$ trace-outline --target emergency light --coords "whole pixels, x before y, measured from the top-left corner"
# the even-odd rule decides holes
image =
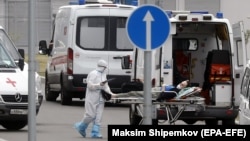
[[[166,11],[166,12],[169,17],[169,18],[174,17],[177,15],[180,15],[176,18],[178,18],[178,20],[184,21],[189,20],[193,21],[206,20],[211,20],[213,19],[213,15],[209,14],[209,12],[207,11]],[[216,17],[219,18],[223,18],[223,13],[219,12],[217,14],[216,12]],[[189,15],[197,15],[197,18],[196,16],[192,16],[190,20]]]
[[[83,5],[87,3],[108,3],[109,4],[114,3],[110,0],[72,0],[74,1],[70,1],[69,4],[72,5]]]

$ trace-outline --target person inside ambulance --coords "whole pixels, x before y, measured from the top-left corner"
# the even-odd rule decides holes
[[[185,80],[179,83],[179,84],[175,86],[176,85],[169,85],[163,84],[162,87],[162,91],[175,91],[177,93],[182,89],[187,87],[189,84],[189,80]]]
[[[161,101],[170,99],[175,98],[179,98],[185,96],[185,94],[194,93],[200,93],[202,89],[203,88],[197,87],[189,87],[189,80],[185,80],[183,81],[176,86],[172,85],[165,85],[165,83],[162,87],[162,93],[158,96],[157,101]]]
[[[102,138],[101,132],[100,131],[100,127],[104,108],[105,100],[102,96],[101,91],[102,90],[103,90],[108,93],[114,98],[115,94],[111,92],[110,88],[107,82],[105,84],[104,81],[107,80],[106,76],[107,66],[107,62],[104,60],[99,60],[97,64],[97,68],[89,73],[86,80],[87,85],[85,101],[85,112],[82,121],[75,123],[74,127],[75,127],[78,132],[84,137],[86,137],[86,130],[88,126],[93,121],[93,125],[91,133],[91,137],[94,138]]]

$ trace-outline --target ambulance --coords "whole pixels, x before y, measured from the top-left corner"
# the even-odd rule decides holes
[[[40,76],[36,73],[35,78],[35,93],[29,93],[28,84],[28,64],[24,60],[24,49],[17,49],[12,41],[8,35],[5,31],[3,27],[0,26],[0,78],[1,76],[0,83],[1,87],[0,88],[0,125],[4,127],[5,129],[10,130],[18,130],[23,128],[27,125],[28,121],[28,95],[35,94],[36,114],[38,114],[43,99],[41,87],[41,80]]]
[[[126,27],[125,27],[127,19],[130,14],[136,7],[136,6],[118,4],[114,4],[110,1],[106,0],[86,0],[85,4],[69,5],[60,7],[56,15],[55,22],[55,26],[51,43],[47,49],[47,42],[43,40],[40,43],[41,47],[39,47],[42,52],[48,54],[48,61],[45,73],[45,99],[48,101],[56,101],[59,95],[61,96],[61,105],[70,105],[73,98],[85,99],[86,84],[84,82],[89,72],[96,68],[99,59],[107,60],[108,66],[107,78],[115,78],[115,80],[108,83],[113,93],[117,93],[121,92],[121,87],[124,82],[129,82],[131,78],[130,73],[131,69],[123,70],[121,67],[121,57],[128,54],[132,56],[133,50],[133,46],[126,35]]]
[[[223,17],[223,13],[218,13],[215,15],[205,11],[166,11],[170,21],[170,31],[169,36],[165,43],[159,48],[151,51],[151,59],[152,67],[147,69],[151,69],[151,79],[152,88],[159,87],[163,85],[176,85],[184,80],[190,80],[190,86],[202,87],[202,92],[198,95],[205,98],[205,107],[198,110],[192,107],[186,107],[182,114],[179,116],[178,120],[181,120],[188,124],[193,124],[199,121],[203,121],[208,125],[216,125],[220,123],[224,125],[231,125],[235,124],[235,120],[239,112],[241,82],[244,75],[244,71],[247,61],[247,54],[245,44],[243,23],[239,22],[232,25],[228,19]],[[131,78],[131,82],[123,85],[124,91],[143,90],[142,84],[144,77],[144,64],[149,62],[145,62],[144,57],[145,50],[135,47],[132,56],[128,55],[123,57],[122,65],[125,70],[132,67]],[[131,104],[130,109],[130,124],[139,124],[142,118],[140,111],[143,111],[143,107],[138,104]],[[158,124],[158,121],[167,120],[166,113],[166,108],[157,108],[152,111],[156,111],[156,116],[151,118],[154,120],[153,124]],[[177,113],[176,109],[174,107],[171,111],[174,116]],[[244,91],[245,93],[248,87],[244,87]]]

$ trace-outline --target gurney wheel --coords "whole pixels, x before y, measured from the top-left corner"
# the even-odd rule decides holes
[[[136,107],[137,106],[139,105],[135,104],[131,104],[129,111],[129,115],[130,125],[140,125],[142,122],[142,118],[139,114]]]
[[[131,104],[129,111],[129,115],[130,125],[141,125],[143,123],[143,119],[141,111],[139,111],[138,112],[138,108],[141,110],[143,110],[139,108],[141,106],[138,104]],[[152,125],[158,125],[158,119],[152,119]]]

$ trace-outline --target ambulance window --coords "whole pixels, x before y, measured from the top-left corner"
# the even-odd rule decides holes
[[[3,30],[0,30],[0,43],[1,43],[3,47],[5,47],[14,59],[16,60],[20,58],[21,58],[21,57],[16,48],[12,42]]]
[[[133,46],[131,42],[129,41],[126,30],[126,25],[127,17],[102,17],[98,16],[100,17],[82,17],[78,18],[77,22],[76,39],[76,44],[80,47],[87,50],[96,50],[115,51],[131,51],[133,50]]]
[[[237,56],[237,62],[238,66],[243,66],[243,56],[242,58],[243,54],[242,41],[241,40],[237,40],[236,42]]]
[[[197,39],[185,38],[174,38],[173,41],[173,46],[175,50],[191,51],[195,51],[198,50],[198,41]]]
[[[250,90],[250,86],[248,81],[248,90],[246,94],[244,95],[246,98],[249,97],[250,93],[249,95]]]
[[[94,27],[92,28],[99,27],[104,28],[105,24],[104,18],[93,17],[89,17],[87,23],[89,24],[86,26],[90,27]]]
[[[127,18],[125,17],[121,17],[117,18],[117,26],[116,37],[117,43],[116,41],[116,46],[118,50],[132,50],[133,48],[133,46],[128,38],[126,30],[126,24]]]
[[[249,92],[249,88],[250,74],[250,70],[248,67],[245,69],[245,73],[242,80],[241,89],[241,93],[242,95],[247,96],[248,90]]]
[[[15,64],[14,62],[10,57],[8,53],[7,53],[5,49],[2,45],[1,43],[0,45],[0,67],[7,66],[5,67],[13,66],[14,68]]]
[[[78,31],[79,36],[77,36],[77,41],[80,46],[85,48],[86,49],[100,49],[104,48],[105,32],[105,18],[103,17],[86,17],[84,18],[80,18],[78,19],[79,29],[79,33]]]

